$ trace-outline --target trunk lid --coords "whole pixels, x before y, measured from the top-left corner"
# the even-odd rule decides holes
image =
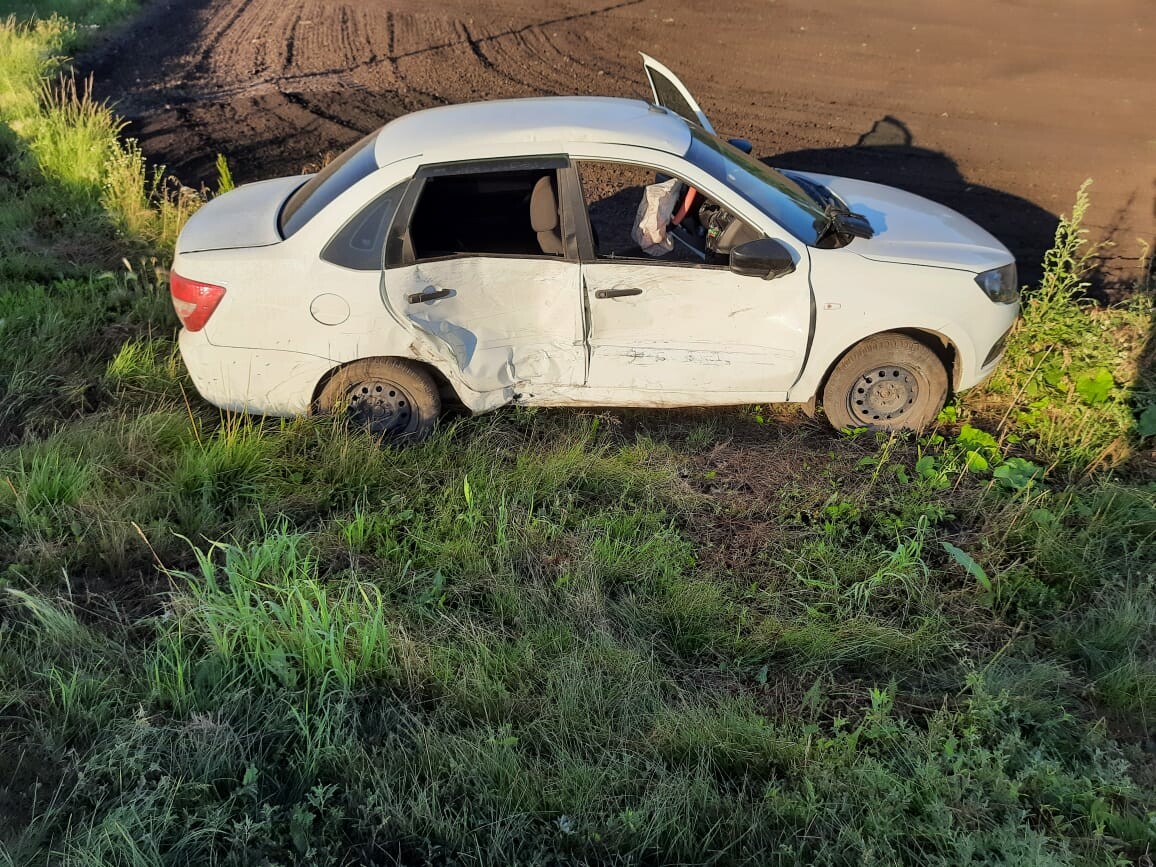
[[[213,199],[201,208],[188,220],[177,241],[176,248],[177,253],[189,253],[215,250],[267,246],[279,243],[282,239],[277,223],[279,212],[286,198],[307,179],[304,175],[270,180],[244,185]]]

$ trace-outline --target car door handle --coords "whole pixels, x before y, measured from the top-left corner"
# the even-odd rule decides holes
[[[596,290],[595,295],[596,299],[601,299],[636,296],[642,294],[642,290],[638,288],[618,288],[614,289],[602,289]]]
[[[448,297],[452,294],[452,290],[445,288],[440,288],[428,287],[421,292],[408,295],[406,300],[411,304],[417,304],[440,299]]]

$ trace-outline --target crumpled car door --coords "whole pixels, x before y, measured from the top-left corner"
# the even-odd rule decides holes
[[[415,343],[457,369],[459,376],[473,391],[488,392],[505,389],[542,391],[550,386],[583,385],[587,368],[578,263],[572,261],[476,256],[427,262],[385,271],[385,289],[389,305],[415,333]]]

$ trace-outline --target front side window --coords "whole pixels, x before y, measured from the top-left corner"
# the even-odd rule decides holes
[[[354,144],[309,179],[288,198],[281,212],[279,226],[282,236],[287,239],[294,234],[343,192],[378,168],[373,148],[379,131],[375,131]]]
[[[408,182],[403,182],[379,196],[346,223],[324,248],[321,258],[334,264],[355,270],[380,270],[382,266],[383,247],[388,229]]]
[[[819,238],[819,229],[824,223],[823,210],[797,182],[698,127],[691,126],[692,142],[685,158],[706,171],[713,177],[754,205],[805,244],[815,245]]]
[[[698,125],[700,121],[697,113],[684,96],[681,90],[672,82],[656,70],[647,67],[647,74],[651,82],[656,100],[656,104],[670,110],[692,124]]]
[[[419,261],[457,256],[499,255],[562,256],[561,210],[556,170],[542,168],[433,176],[426,179],[410,222],[409,233],[415,259]]]
[[[727,266],[731,249],[741,243],[761,236],[759,232],[700,191],[681,181],[640,165],[597,161],[581,161],[576,164],[589,221],[594,254],[597,259],[629,259],[651,262]]]

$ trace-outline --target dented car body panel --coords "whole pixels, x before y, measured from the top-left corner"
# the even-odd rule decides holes
[[[404,311],[406,326],[416,332],[415,337],[428,343],[437,357],[450,361],[463,382],[473,391],[486,392],[533,383],[541,387],[584,385],[586,375],[584,332],[579,292],[580,275],[577,263],[478,256],[467,260],[452,259],[418,264],[386,272],[385,295],[393,309]],[[408,295],[430,296],[438,292],[446,294],[433,300],[414,303],[407,300]]]
[[[976,283],[976,275],[1014,262],[1007,248],[965,218],[926,200],[878,185],[821,175],[806,175],[868,220],[874,233],[834,247],[794,234],[758,203],[766,201],[691,157],[694,128],[676,112],[635,100],[561,97],[447,106],[400,117],[369,138],[359,172],[337,189],[322,175],[251,184],[219,197],[192,217],[178,241],[173,272],[224,291],[203,329],[181,332],[181,350],[198,391],[215,405],[248,412],[287,416],[310,412],[324,381],[343,365],[365,358],[405,358],[430,367],[468,409],[482,412],[505,404],[667,406],[813,401],[832,365],[857,342],[886,331],[918,332],[950,353],[955,388],[971,387],[995,368],[1000,340],[1016,319],[1018,304],[993,302]],[[753,277],[702,251],[685,259],[605,254],[581,166],[610,164],[637,168],[657,179],[674,179],[741,227],[744,238],[774,239],[785,263],[769,280]],[[315,195],[324,185],[324,206],[290,233],[279,220],[289,198]]]

